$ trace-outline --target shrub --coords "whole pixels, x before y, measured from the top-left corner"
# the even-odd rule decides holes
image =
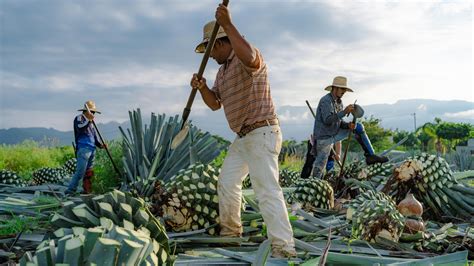
[[[97,149],[96,152],[94,167],[95,176],[92,183],[92,189],[94,193],[100,194],[109,191],[118,186],[119,182],[122,178],[117,174],[107,154],[105,149]],[[117,167],[120,172],[123,173],[123,165],[122,158],[123,154],[122,145],[122,140],[114,140],[109,142],[108,143],[108,148]]]
[[[33,171],[43,167],[53,167],[53,168],[62,166],[66,160],[74,157],[74,152],[72,146],[58,147],[46,147],[42,146],[37,142],[30,140],[26,140],[21,143],[14,145],[0,145],[0,169],[8,169],[17,172],[22,177],[27,180],[29,180]]]

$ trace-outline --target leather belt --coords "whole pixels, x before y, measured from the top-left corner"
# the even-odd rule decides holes
[[[265,126],[278,125],[278,119],[276,118],[272,119],[266,120],[256,122],[250,125],[244,125],[239,132],[236,134],[241,138],[243,137],[252,131],[258,128],[264,127]]]

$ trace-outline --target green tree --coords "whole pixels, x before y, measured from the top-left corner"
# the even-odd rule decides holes
[[[396,143],[407,137],[407,140],[400,146],[402,147],[410,150],[419,149],[419,146],[421,142],[414,132],[410,132],[402,130],[397,129],[393,134],[393,142]]]
[[[434,148],[438,154],[444,154],[445,150],[445,146],[446,146],[442,138],[437,134],[437,130],[438,126],[443,122],[440,118],[435,118],[433,123],[429,122],[424,124],[424,125],[417,129],[416,136],[422,141],[423,145],[423,146],[426,150],[424,151],[429,151],[431,147],[435,147]]]
[[[471,130],[471,125],[463,123],[446,122],[442,122],[438,124],[435,130],[436,134],[439,138],[444,139],[448,142],[448,151],[449,151],[460,142],[469,138]]]
[[[429,146],[431,139],[432,141],[432,136],[424,131],[421,127],[415,133],[415,135],[420,142],[421,146],[421,150],[425,152],[429,151]]]
[[[390,138],[392,134],[392,130],[382,128],[380,124],[381,123],[381,119],[376,118],[372,116],[369,118],[363,118],[360,122],[364,125],[365,131],[369,138],[376,153],[380,152],[389,148],[393,145],[393,143]],[[362,151],[360,146],[354,139],[352,136],[351,141],[349,148],[350,151]],[[343,147],[344,152],[345,147]],[[347,144],[343,144],[343,146]]]

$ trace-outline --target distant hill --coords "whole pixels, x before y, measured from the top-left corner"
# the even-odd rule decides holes
[[[412,114],[416,112],[416,123],[418,127],[425,123],[434,121],[434,117],[438,117],[445,121],[469,123],[474,124],[474,102],[453,100],[455,101],[443,101],[424,99],[413,99],[411,100],[400,100],[393,104],[378,104],[363,106],[365,113],[365,117],[373,116],[382,120],[381,124],[384,128],[405,130],[410,131],[414,131],[414,118]],[[277,111],[280,121],[284,139],[305,140],[312,132],[314,120],[306,104],[301,106],[280,106]],[[214,134],[218,134],[230,140],[236,136],[230,131],[222,111],[214,112],[208,111],[205,115],[192,118],[197,126]],[[318,103],[310,103],[315,109]]]
[[[411,100],[400,100],[393,104],[378,104],[363,106],[366,117],[373,116],[382,120],[382,126],[386,128],[413,131],[414,127],[414,118],[413,113],[416,113],[416,125],[420,126],[427,122],[432,122],[436,116],[445,121],[461,122],[474,124],[474,102],[464,101],[443,101],[423,99],[413,99]],[[284,139],[304,140],[311,134],[313,125],[313,118],[307,106],[304,105],[300,106],[282,106],[277,109],[281,124]],[[0,129],[0,143],[9,144],[14,144],[19,143],[26,139],[31,139],[37,141],[42,141],[46,139],[55,139],[59,145],[70,145],[73,140],[73,131],[64,132],[51,128],[11,128],[9,129]],[[215,112],[208,110],[202,115],[195,115],[191,114],[190,118],[196,126],[213,134],[219,135],[229,140],[233,140],[236,136],[229,128],[222,110]],[[120,125],[125,128],[129,127],[128,121],[123,123],[113,122],[97,124],[104,138],[108,140],[119,138],[120,134],[118,127]],[[145,123],[149,124],[149,117],[144,119]],[[315,109],[317,103],[312,103]]]
[[[74,135],[73,131],[61,131],[51,128],[11,128],[7,129],[0,129],[0,144],[15,144],[20,143],[25,140],[33,140],[39,142],[45,142],[49,144],[54,144],[63,146],[66,145],[71,145],[74,140]],[[100,123],[97,125],[103,137],[107,140],[114,139],[120,137],[120,133],[118,128],[121,124],[117,122],[113,121],[108,123],[102,124]],[[128,122],[123,124],[126,125]]]

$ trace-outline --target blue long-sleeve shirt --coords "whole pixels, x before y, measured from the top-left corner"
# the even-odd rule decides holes
[[[83,114],[79,114],[81,115],[76,116],[73,123],[74,129],[75,141],[77,149],[85,147],[93,148],[94,150],[96,146],[98,147],[102,146],[97,137],[95,129],[92,124]]]
[[[314,123],[313,134],[316,140],[319,139],[326,139],[335,136],[338,132],[340,127],[347,128],[347,123],[342,120],[345,114],[343,110],[343,104],[341,100],[333,97],[331,93],[330,93],[322,97],[319,102],[316,113],[316,118]]]

